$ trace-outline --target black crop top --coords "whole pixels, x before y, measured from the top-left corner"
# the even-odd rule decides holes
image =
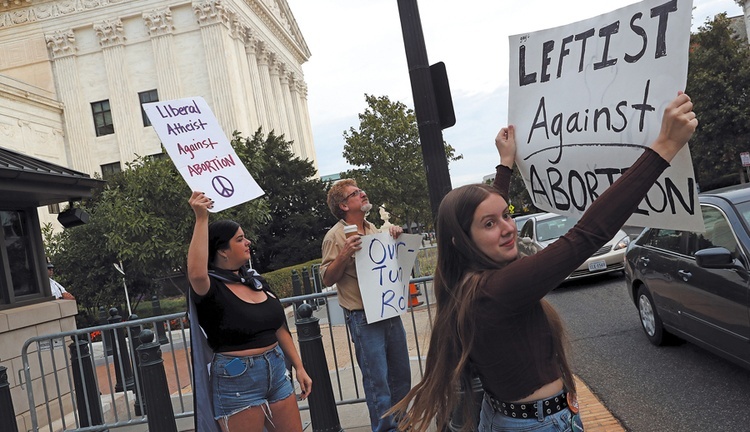
[[[263,302],[255,304],[246,302],[239,298],[220,280],[210,277],[210,287],[206,295],[202,296],[195,294],[195,302],[199,322],[206,334],[209,346],[216,352],[226,352],[265,347],[277,343],[276,331],[283,325],[286,318],[283,307],[278,299],[263,285],[268,299]]]

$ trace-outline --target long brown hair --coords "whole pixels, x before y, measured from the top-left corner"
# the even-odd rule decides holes
[[[475,419],[473,394],[470,390],[472,377],[469,359],[474,340],[475,322],[471,317],[473,304],[479,287],[483,285],[486,278],[486,270],[498,269],[506,265],[494,261],[478,249],[470,235],[470,229],[476,208],[491,194],[503,195],[491,185],[475,184],[454,189],[445,196],[439,207],[436,224],[437,249],[438,253],[436,270],[433,283],[436,299],[436,314],[430,341],[424,376],[401,401],[389,411],[400,415],[399,429],[420,432],[424,432],[435,418],[438,430],[446,430],[454,413],[465,419]],[[556,336],[556,351],[559,355],[566,386],[572,379],[565,378],[570,375],[562,346],[564,337],[561,322],[555,310],[543,301],[550,325]],[[462,430],[469,430],[472,425],[470,421],[465,421]]]

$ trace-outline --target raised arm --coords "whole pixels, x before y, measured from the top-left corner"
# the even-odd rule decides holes
[[[500,165],[505,166],[511,169],[513,168],[516,152],[515,129],[513,125],[508,125],[510,126],[501,129],[495,139],[495,144],[501,159]]]
[[[194,292],[199,295],[204,295],[209,291],[210,283],[208,272],[208,209],[213,206],[213,201],[201,192],[194,191],[189,199],[189,203],[193,210],[196,217],[193,234],[189,247],[187,259],[187,277]]]
[[[495,139],[495,144],[501,159],[500,163],[496,168],[496,176],[493,185],[507,201],[509,192],[511,174],[516,152],[515,129],[512,124],[507,127],[501,129]]]
[[[603,193],[596,199],[577,224],[565,235],[536,254],[516,260],[491,277],[488,285],[490,289],[502,291],[505,295],[489,297],[496,301],[487,303],[488,310],[501,309],[510,311],[524,307],[537,301],[564,280],[567,276],[613,236],[632,214],[662,172],[669,166],[668,162],[685,146],[697,126],[697,120],[692,110],[692,103],[687,95],[680,93],[665,109],[660,133],[658,137],[637,161]]]

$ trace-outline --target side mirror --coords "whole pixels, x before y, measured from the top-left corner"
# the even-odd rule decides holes
[[[727,249],[722,247],[714,247],[697,251],[695,254],[696,264],[700,267],[711,269],[736,269],[738,266],[733,257],[731,252]]]

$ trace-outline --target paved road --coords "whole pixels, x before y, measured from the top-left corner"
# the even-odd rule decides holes
[[[750,431],[750,372],[689,343],[666,347],[655,347],[648,342],[641,329],[636,310],[626,293],[624,277],[604,275],[600,278],[565,284],[547,297],[565,319],[571,341],[574,372],[578,374],[618,419],[628,431],[637,432],[670,431]]]

